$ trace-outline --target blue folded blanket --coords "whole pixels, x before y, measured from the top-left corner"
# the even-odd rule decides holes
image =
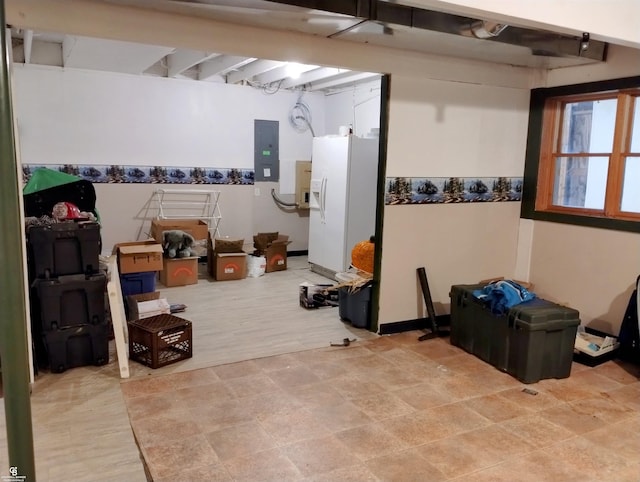
[[[520,303],[534,299],[536,295],[517,283],[511,280],[499,280],[488,284],[481,289],[473,291],[473,295],[483,301],[487,304],[492,313],[499,314],[504,314],[512,307]]]

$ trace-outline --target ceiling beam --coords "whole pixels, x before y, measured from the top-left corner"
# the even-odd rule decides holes
[[[289,78],[291,75],[291,67],[288,62],[280,67],[273,69],[263,74],[258,75],[254,77],[255,81],[261,84],[267,84],[281,80]],[[306,72],[313,70],[319,67],[314,65],[309,65],[299,64],[298,75],[300,76]]]
[[[281,84],[280,88],[285,89],[307,84],[311,84],[324,78],[330,76],[334,76],[344,72],[350,73],[351,71],[345,69],[333,68],[326,67],[328,68],[319,68],[303,74],[298,79],[288,79]]]
[[[206,80],[217,75],[222,75],[232,69],[239,68],[246,64],[255,60],[255,58],[251,58],[240,56],[233,56],[221,55],[212,59],[199,64],[199,69],[198,80]]]
[[[252,79],[256,75],[258,75],[281,66],[285,64],[285,62],[266,60],[256,60],[243,69],[230,73],[227,77],[227,83],[234,84],[244,80]]]
[[[63,61],[64,67],[117,72],[121,73],[140,74],[161,59],[174,51],[174,48],[123,41],[100,39],[92,37],[72,36],[66,35],[63,40]]]
[[[185,71],[194,66],[212,58],[219,54],[182,49],[178,49],[167,56],[168,77],[175,77]]]
[[[277,3],[312,9],[316,9],[358,17],[370,17],[372,8],[375,8],[375,0],[324,0],[320,1],[316,0],[267,0],[276,3]]]
[[[380,74],[366,72],[364,73],[346,72],[341,74],[311,83],[311,90],[320,90],[365,80],[371,78],[380,76]]]

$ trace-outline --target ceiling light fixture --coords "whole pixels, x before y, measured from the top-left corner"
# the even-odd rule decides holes
[[[294,62],[288,62],[286,66],[285,70],[287,77],[292,78],[290,79],[295,79],[299,78],[302,73],[308,70],[307,66]]]

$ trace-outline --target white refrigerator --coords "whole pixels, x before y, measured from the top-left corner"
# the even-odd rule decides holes
[[[378,138],[360,138],[352,135],[317,137],[313,139],[308,254],[308,260],[313,271],[331,277],[337,272],[347,271],[351,263],[351,251],[356,243],[370,238],[375,232],[378,160]]]

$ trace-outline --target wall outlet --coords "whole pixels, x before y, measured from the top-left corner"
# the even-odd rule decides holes
[[[254,188],[254,194],[256,197],[260,196],[260,188],[256,188],[258,187]]]

